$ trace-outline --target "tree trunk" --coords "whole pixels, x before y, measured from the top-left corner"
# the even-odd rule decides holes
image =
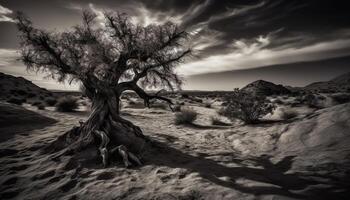
[[[71,153],[76,153],[81,151],[90,146],[98,146],[100,155],[104,166],[108,165],[109,161],[114,158],[121,157],[126,167],[127,167],[133,164],[140,165],[141,163],[138,156],[145,146],[147,140],[138,126],[134,125],[129,121],[120,116],[119,108],[120,98],[113,92],[107,92],[99,93],[97,91],[92,99],[92,110],[90,115],[86,121],[81,123],[81,127],[74,127],[68,132],[61,136],[48,147],[47,150],[52,151],[57,151],[64,150],[62,154]]]

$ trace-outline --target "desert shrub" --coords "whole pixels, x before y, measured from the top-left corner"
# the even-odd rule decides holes
[[[225,97],[224,101],[228,104],[221,112],[221,114],[231,119],[239,119],[243,121],[248,124],[258,123],[260,118],[264,116],[269,113],[271,113],[274,107],[266,98],[266,97],[258,95],[254,95],[250,93],[240,91],[236,88],[231,95]]]
[[[332,95],[332,96],[333,102],[334,100],[337,104],[341,104],[345,103],[350,102],[350,94],[347,94],[344,93],[340,94],[336,94]]]
[[[76,99],[72,97],[64,97],[62,98],[61,98],[57,101],[56,106],[56,110],[62,112],[71,112],[78,108],[78,104]]]
[[[39,104],[35,106],[40,110],[44,110],[45,109],[45,105],[43,104]]]
[[[26,100],[22,98],[15,98],[13,97],[7,100],[8,103],[12,103],[15,104],[20,105],[25,102],[26,102]]]
[[[51,98],[46,98],[45,101],[48,106],[54,106],[57,102],[57,100],[53,98],[49,97]]]
[[[176,105],[174,106],[173,107],[173,111],[176,112],[180,112],[181,110],[181,105]]]
[[[303,101],[303,96],[297,96],[294,100],[300,103],[301,102]]]
[[[320,100],[324,100],[327,99],[323,96],[320,95],[316,97],[318,98],[316,99]]]
[[[196,120],[197,116],[197,112],[193,110],[189,109],[182,109],[180,112],[176,113],[175,118],[175,124],[179,125],[182,124],[191,124]]]
[[[211,117],[211,121],[212,125],[223,126],[230,126],[230,124],[224,122],[219,119],[220,118],[215,117]]]
[[[298,112],[294,111],[296,110],[287,109],[283,109],[282,111],[281,109],[281,119],[286,120],[294,118],[298,116]]]
[[[315,94],[306,94],[308,95],[304,95],[302,99],[302,102],[307,105],[311,108],[320,108],[319,104],[319,100]]]
[[[211,103],[209,102],[205,102],[204,105],[206,108],[211,108]]]
[[[187,94],[181,94],[181,97],[184,98],[189,98],[189,95]]]
[[[203,100],[199,98],[192,98],[192,101],[199,103],[203,103]]]
[[[227,108],[224,107],[220,108],[220,109],[216,111],[218,115],[226,116],[225,115],[226,111],[226,109]],[[227,104],[226,105],[227,107]]]

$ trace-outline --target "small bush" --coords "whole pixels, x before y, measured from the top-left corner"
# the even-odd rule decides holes
[[[300,105],[300,102],[293,102],[289,105],[292,107],[296,107]]]
[[[184,98],[189,98],[189,95],[187,94],[181,94],[181,97]]]
[[[57,102],[57,100],[53,98],[49,98],[45,99],[45,101],[48,106],[54,106]]]
[[[181,105],[175,105],[173,108],[174,112],[180,112],[181,110]]]
[[[72,97],[64,97],[60,99],[59,99],[56,105],[56,110],[62,112],[72,112],[76,109],[78,108],[78,104],[76,99]]]
[[[315,108],[317,109],[321,108],[320,104],[319,103],[319,98],[318,100],[317,95],[313,94],[308,94],[304,96],[303,95],[302,102],[307,105],[311,108]]]
[[[226,108],[224,107],[220,108],[220,109],[216,111],[218,115],[220,115],[225,116],[226,112]]]
[[[206,108],[211,108],[211,103],[209,102],[205,102],[204,104]]]
[[[231,119],[239,119],[243,121],[248,124],[252,124],[260,122],[260,118],[273,111],[274,107],[264,96],[254,95],[250,93],[240,91],[236,88],[231,95],[225,97],[224,101],[228,104],[221,112],[221,114]]]
[[[36,106],[39,110],[45,110],[45,105],[44,104],[40,104]]]
[[[342,93],[344,94],[336,94],[332,95],[332,99],[338,104],[342,104],[345,103],[350,102],[350,94],[346,94]]]
[[[223,126],[229,126],[231,125],[222,121],[218,118],[216,117],[212,117],[211,120],[212,125]]]
[[[192,101],[199,103],[203,103],[203,100],[199,98],[191,98]]]
[[[179,125],[182,124],[191,124],[196,120],[197,116],[197,112],[193,110],[189,109],[182,109],[181,112],[180,112],[175,115],[175,124]]]

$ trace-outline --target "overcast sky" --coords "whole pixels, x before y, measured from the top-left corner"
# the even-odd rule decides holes
[[[43,87],[51,89],[75,89],[76,87],[65,86],[56,84],[53,80],[44,80],[42,75],[33,73],[27,73],[24,66],[16,60],[17,55],[16,51],[19,47],[16,30],[12,17],[15,11],[23,11],[31,18],[36,26],[48,29],[60,31],[79,23],[82,9],[89,9],[97,14],[110,10],[125,12],[132,16],[134,21],[146,25],[153,23],[161,24],[168,20],[177,23],[191,34],[191,42],[196,56],[178,67],[178,72],[188,78],[185,89],[205,89],[205,85],[210,83],[210,89],[225,89],[242,86],[239,84],[231,86],[232,82],[221,82],[217,85],[208,74],[216,74],[215,78],[219,78],[216,72],[253,69],[262,67],[279,65],[284,66],[286,72],[303,73],[302,68],[298,68],[293,71],[293,64],[308,61],[316,61],[350,55],[350,13],[346,1],[340,0],[311,0],[307,1],[293,0],[193,0],[144,0],[140,1],[132,0],[79,0],[68,1],[64,0],[0,0],[0,71],[18,76],[22,76]],[[338,73],[350,70],[342,65],[342,70],[332,70],[338,67],[331,64],[328,68],[323,66],[323,70],[317,71],[317,67],[309,74],[312,81],[328,80]],[[297,85],[304,84],[297,75],[287,76],[285,80],[279,78],[279,83],[291,83]],[[206,78],[199,79],[203,82],[202,88],[192,83],[191,78],[200,76],[204,73]],[[254,77],[259,78],[259,70],[251,70]],[[319,73],[316,79],[311,78],[313,73]],[[273,74],[266,79],[275,80]]]

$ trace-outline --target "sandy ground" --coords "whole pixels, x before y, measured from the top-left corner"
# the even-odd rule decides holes
[[[143,167],[125,169],[120,162],[103,169],[100,162],[82,166],[78,160],[67,155],[55,160],[52,155],[41,153],[41,149],[87,116],[87,112],[65,113],[58,113],[49,108],[45,110],[37,110],[33,107],[24,106],[46,118],[46,120],[37,120],[32,124],[41,125],[28,129],[31,124],[17,122],[15,132],[10,132],[12,128],[4,125],[0,130],[2,134],[12,134],[1,142],[0,177],[0,199],[163,199],[211,199],[346,199],[350,194],[350,104],[343,104],[317,111],[291,121],[249,126],[236,124],[231,127],[210,126],[210,117],[216,115],[215,108],[191,105],[199,113],[199,117],[192,126],[178,126],[174,124],[174,113],[163,109],[145,109],[125,108],[126,117],[141,127],[145,134],[159,143],[144,154],[144,163]],[[91,159],[98,155],[93,152],[85,152],[91,154]],[[42,123],[53,118],[55,123]]]

